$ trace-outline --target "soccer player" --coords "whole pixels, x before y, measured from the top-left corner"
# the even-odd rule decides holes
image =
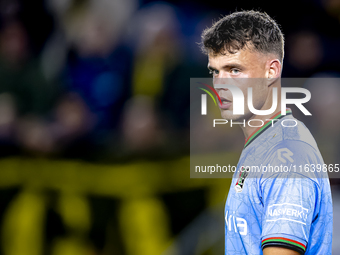
[[[221,99],[220,107],[222,118],[240,123],[255,119],[264,121],[264,125],[258,128],[248,125],[240,125],[245,136],[246,140],[229,192],[225,207],[225,254],[279,255],[302,254],[320,255],[331,254],[333,213],[330,186],[327,172],[321,155],[313,137],[305,125],[293,117],[289,108],[285,114],[281,114],[281,75],[284,52],[284,37],[277,23],[265,13],[253,11],[234,12],[222,18],[202,33],[202,47],[208,56],[208,67],[213,76],[214,85],[230,82],[241,89],[246,99],[248,87],[252,87],[252,99],[254,108],[258,110],[269,110],[273,102],[273,87],[278,89],[278,103],[274,113],[266,116],[253,114],[245,103],[243,115],[233,115],[233,97],[231,91],[225,88],[216,89]],[[260,173],[250,171],[254,166],[262,169]],[[271,171],[274,167],[280,171]]]

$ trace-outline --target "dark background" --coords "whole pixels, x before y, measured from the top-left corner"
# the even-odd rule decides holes
[[[223,179],[190,179],[189,172],[190,138],[189,93],[190,77],[209,77],[206,56],[201,53],[198,45],[202,30],[224,15],[234,11],[253,9],[266,12],[280,24],[286,40],[283,77],[340,77],[340,2],[335,0],[313,1],[236,1],[196,1],[76,0],[55,0],[37,1],[1,0],[0,8],[0,254],[14,255],[141,254],[221,254],[223,250],[223,206],[231,180]],[[326,163],[338,163],[340,142],[339,85],[309,87],[313,96],[320,97],[310,108],[315,119],[305,120],[318,142]],[[240,153],[243,140],[240,129],[236,136],[230,135],[236,147],[226,153],[226,160],[235,161]],[[334,215],[338,215],[339,200],[338,181],[332,179]],[[339,237],[337,220],[335,216],[334,241]],[[334,254],[340,253],[340,245],[333,242]]]

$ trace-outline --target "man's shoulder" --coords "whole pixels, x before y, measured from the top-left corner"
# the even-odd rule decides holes
[[[327,172],[323,171],[324,163],[323,159],[314,138],[306,126],[302,122],[292,118],[297,124],[293,127],[280,127],[278,138],[272,142],[270,148],[268,148],[262,159],[263,166],[270,166],[279,169],[274,175],[282,176],[283,175],[306,177],[315,180],[315,178],[328,178]],[[268,177],[268,175],[273,176],[269,173],[265,173],[262,177]]]
[[[257,141],[253,143],[251,147],[247,150],[245,155],[249,157],[253,157],[254,163],[257,162],[263,163],[263,162],[268,160],[273,154],[279,154],[287,150],[294,152],[301,157],[305,156],[308,154],[315,154],[319,157],[322,158],[315,140],[308,128],[300,121],[291,116],[286,116],[278,121],[271,127],[266,130],[262,135],[258,137]]]
[[[300,144],[304,143],[309,145],[315,149],[318,150],[317,144],[313,136],[310,131],[305,125],[304,123],[298,120],[291,116],[287,116],[286,120],[290,120],[295,123],[294,126],[286,126],[281,123],[282,140],[283,144],[284,142],[289,143],[292,141],[299,141],[303,143],[301,143],[297,143]],[[283,121],[282,119],[281,122]]]
[[[277,123],[277,128],[272,130],[268,135],[272,138],[268,142],[266,153],[267,158],[273,154],[280,154],[281,151],[289,150],[299,157],[301,159],[305,159],[305,157],[311,154],[323,159],[320,153],[316,142],[313,136],[307,127],[300,121],[291,116],[288,116],[280,120],[280,123]],[[289,125],[287,125],[288,121],[291,121]],[[286,124],[282,122],[286,120]]]

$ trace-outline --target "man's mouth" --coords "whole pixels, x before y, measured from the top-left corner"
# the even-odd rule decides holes
[[[222,109],[227,109],[232,105],[232,101],[227,99],[223,97],[219,97],[221,98],[222,105],[219,101],[219,107]]]

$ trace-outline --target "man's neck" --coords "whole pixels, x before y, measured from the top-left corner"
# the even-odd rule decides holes
[[[266,124],[271,121],[272,118],[278,114],[281,114],[281,108],[279,102],[277,108],[272,114],[268,115],[253,115],[245,122],[245,126],[240,125],[245,137],[245,139],[247,139],[257,130],[261,127],[262,127]],[[254,120],[251,126],[247,124],[252,120]],[[263,124],[263,125],[260,124],[264,123]]]
[[[267,110],[271,108],[273,104],[273,99],[272,95],[273,95],[272,89],[277,87],[277,103],[276,108],[273,113],[266,115],[255,115],[255,114],[251,116],[247,119],[246,120],[245,126],[240,125],[241,128],[244,134],[246,141],[257,129],[262,128],[258,126],[263,123],[262,127],[272,120],[269,120],[278,114],[279,113],[281,113],[281,81],[280,79],[276,79],[270,86],[271,90],[270,88],[267,98],[265,102],[260,110]],[[255,119],[259,121],[253,121],[251,125],[253,126],[249,126],[248,124],[250,120],[255,120]]]

